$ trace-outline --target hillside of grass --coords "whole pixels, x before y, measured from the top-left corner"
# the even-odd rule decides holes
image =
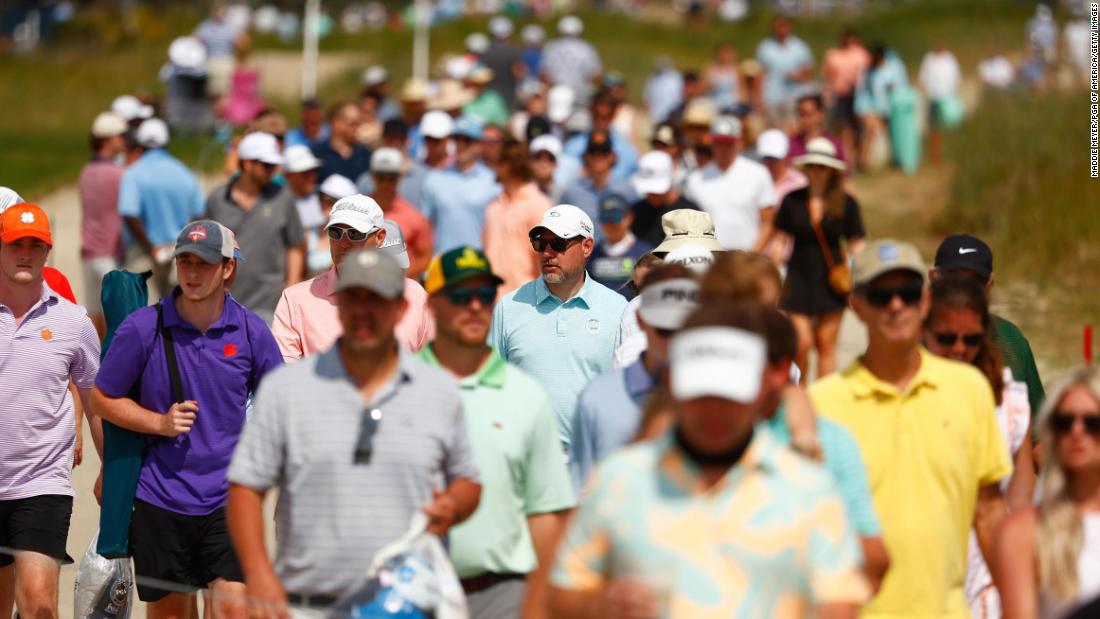
[[[0,181],[17,186],[30,197],[72,182],[87,156],[86,131],[92,119],[118,94],[137,91],[163,92],[157,76],[171,38],[191,31],[203,16],[194,5],[180,4],[154,9],[142,7],[126,20],[115,14],[110,3],[99,3],[62,28],[58,40],[26,57],[6,56],[0,62],[0,107],[5,113],[0,116]],[[795,21],[796,32],[811,45],[818,57],[834,42],[842,25],[853,25],[868,42],[882,40],[894,47],[913,70],[933,41],[943,39],[969,70],[980,58],[1000,49],[1018,47],[1030,8],[1013,0],[933,0],[916,3],[881,3],[854,14],[839,14]],[[751,56],[757,43],[768,34],[771,14],[760,11],[744,22],[728,25],[715,20],[702,27],[689,27],[677,21],[634,21],[612,14],[585,14],[586,36],[598,46],[606,67],[622,71],[636,100],[657,56],[668,56],[680,67],[701,67],[709,58],[716,43],[733,40],[743,58]],[[398,85],[410,71],[412,34],[407,30],[386,30],[352,35],[337,33],[323,40],[320,51],[350,51],[362,54],[362,66],[378,62],[387,66]],[[467,33],[486,30],[486,18],[455,21],[432,29],[432,58],[459,51]],[[177,139],[172,148],[189,166],[217,168],[218,147],[208,139]],[[352,96],[358,88],[359,68],[320,87],[325,98]],[[262,36],[255,41],[257,49],[298,49],[298,45],[286,45]],[[294,101],[274,101],[275,106],[293,114]],[[553,23],[545,23],[546,30],[553,32]],[[529,22],[519,18],[517,28]]]

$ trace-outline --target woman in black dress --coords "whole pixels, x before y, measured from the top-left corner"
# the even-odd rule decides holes
[[[775,219],[774,230],[790,237],[793,247],[788,263],[782,308],[788,313],[798,335],[799,343],[796,362],[802,370],[802,381],[807,383],[809,351],[815,347],[818,356],[817,377],[826,375],[836,370],[836,349],[842,316],[847,303],[847,295],[836,292],[829,282],[829,264],[847,264],[848,255],[860,252],[865,244],[865,235],[859,205],[845,190],[843,178],[846,164],[836,156],[835,146],[827,138],[819,137],[810,141],[805,155],[795,158],[794,163],[807,175],[808,187],[789,193],[782,202]],[[847,254],[842,248],[842,240],[847,242]]]

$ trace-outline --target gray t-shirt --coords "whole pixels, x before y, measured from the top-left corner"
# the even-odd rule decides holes
[[[375,552],[404,534],[414,513],[432,500],[432,489],[442,489],[456,478],[479,479],[465,424],[459,389],[448,375],[402,350],[394,380],[379,392],[371,406],[366,406],[340,360],[337,343],[333,348],[271,372],[261,384],[254,403],[253,413],[243,432],[228,473],[230,482],[256,489],[280,488],[275,524],[278,543],[275,567],[286,591],[306,595],[342,595],[363,578]],[[376,408],[383,414],[373,439],[372,454],[369,464],[353,463],[363,415]]]
[[[235,234],[245,260],[238,262],[236,279],[231,289],[234,298],[243,305],[259,315],[269,324],[286,283],[286,249],[304,243],[305,239],[293,194],[284,187],[272,184],[263,193],[251,209],[246,210],[232,200],[230,193],[232,181],[211,191],[207,199],[206,215],[231,229]]]

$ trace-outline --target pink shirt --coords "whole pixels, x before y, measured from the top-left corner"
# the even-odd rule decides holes
[[[775,181],[775,189],[777,197],[777,205],[781,204],[785,196],[791,192],[807,186],[808,180],[804,174],[797,168],[790,167],[782,179]]]
[[[529,239],[529,231],[540,223],[543,213],[552,206],[549,198],[539,190],[536,184],[530,183],[520,188],[513,198],[503,192],[487,206],[483,231],[484,252],[496,274],[505,281],[498,290],[501,297],[539,276],[538,256],[534,252]]]
[[[823,69],[827,92],[835,96],[851,96],[856,86],[871,63],[870,53],[860,44],[847,49],[841,48],[833,48],[827,51],[823,61]]]
[[[4,443],[0,450],[0,502],[42,495],[74,495],[71,481],[75,436],[74,402],[69,387],[70,378],[80,390],[90,390],[94,385],[99,366],[100,345],[98,336],[83,307],[71,303],[43,284],[40,298],[18,324],[10,308],[0,302],[0,383],[3,387],[3,403],[0,407],[0,432]]]
[[[330,348],[342,333],[342,327],[339,320],[334,290],[336,281],[335,269],[330,269],[316,277],[284,289],[275,311],[271,330],[286,362],[292,362]],[[428,295],[418,283],[406,277],[404,295],[408,305],[406,313],[395,329],[396,339],[401,346],[413,352],[419,351],[432,337],[434,330],[427,304]]]
[[[78,183],[78,190],[82,209],[81,230],[81,259],[88,259],[108,257],[121,258],[122,254],[121,220],[118,209],[119,186],[125,167],[108,160],[95,159],[86,165],[82,171]]]

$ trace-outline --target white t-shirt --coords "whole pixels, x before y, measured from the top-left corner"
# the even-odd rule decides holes
[[[957,91],[961,77],[960,67],[954,55],[946,50],[942,52],[929,51],[923,58],[919,74],[920,83],[927,97],[932,100],[937,100],[952,95]]]
[[[719,242],[727,249],[752,250],[760,231],[760,210],[776,206],[776,193],[771,175],[764,166],[739,154],[732,165],[722,172],[713,161],[705,167],[692,173],[688,178],[684,194],[712,217]]]

